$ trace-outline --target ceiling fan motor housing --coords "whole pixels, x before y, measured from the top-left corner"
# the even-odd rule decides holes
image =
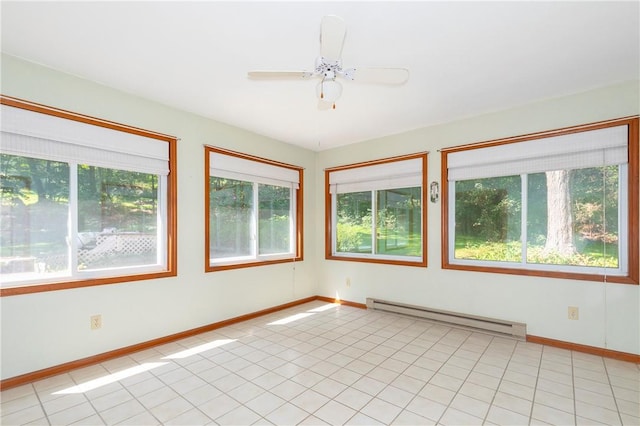
[[[336,77],[340,77],[346,80],[356,80],[356,70],[358,81],[386,84],[403,84],[408,78],[408,70],[401,68],[342,68],[341,54],[346,32],[346,27],[343,19],[334,15],[324,16],[321,23],[320,56],[316,57],[315,68],[311,71],[257,71],[249,72],[249,78],[270,79],[280,79],[284,78],[299,79],[319,78],[321,80],[316,89],[319,100],[319,109],[335,108],[335,101],[341,96],[342,87]]]
[[[328,80],[326,79],[335,80],[336,76],[342,74],[342,69],[341,60],[332,61],[322,56],[317,58],[316,63],[315,74],[323,76],[323,79]]]

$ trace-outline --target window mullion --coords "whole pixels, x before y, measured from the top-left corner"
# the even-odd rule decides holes
[[[377,236],[377,214],[378,216],[377,207],[377,195],[378,191],[374,190],[370,192],[372,192],[371,203],[372,214],[371,215],[371,231],[372,229],[371,240],[372,244],[371,251],[372,254],[377,254],[377,243],[378,245]]]
[[[289,190],[289,218],[290,216],[289,224],[289,230],[290,240],[289,249],[295,259],[295,247],[297,243],[297,235],[295,231],[295,227],[297,222],[297,214],[295,207],[297,205],[296,194],[296,190],[291,183]]]
[[[331,253],[336,253],[338,245],[337,240],[337,236],[338,216],[337,212],[338,208],[337,202],[338,203],[337,191],[336,191],[329,194],[331,198]]]
[[[448,252],[447,254],[448,258],[454,260],[455,256],[456,226],[456,205],[455,201],[456,197],[456,181],[451,181],[448,185],[447,201],[449,212],[448,214],[449,228],[452,231],[448,233]]]
[[[528,176],[529,175],[525,174],[520,175],[521,179],[521,237],[520,235],[521,243],[521,263],[526,266],[527,263],[527,251],[528,229],[527,225],[528,207]]]
[[[252,223],[251,238],[252,238],[251,253],[253,258],[258,258],[259,256],[259,215],[259,185],[256,181],[253,184],[253,189],[252,200],[253,204],[252,211],[252,216],[251,225]]]
[[[68,216],[68,239],[69,243],[67,248],[68,250],[68,263],[70,270],[70,276],[75,277],[78,273],[78,265],[79,261],[78,256],[78,218],[79,212],[78,189],[78,166],[77,162],[69,162],[69,200],[68,207],[69,211]]]
[[[624,164],[618,167],[618,242],[618,270],[626,274],[628,273],[630,260],[628,256],[629,235],[630,233],[628,193],[629,193],[628,182],[628,165]]]
[[[158,240],[156,244],[157,250],[157,263],[166,267],[168,263],[167,255],[168,243],[167,235],[168,227],[167,219],[168,215],[168,201],[165,192],[165,188],[167,188],[167,176],[163,175],[158,175],[157,202],[157,209],[156,214],[157,232]]]

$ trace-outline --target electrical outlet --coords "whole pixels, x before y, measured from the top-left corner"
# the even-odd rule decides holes
[[[101,328],[102,326],[102,319],[101,315],[95,315],[90,317],[90,326],[91,330],[96,330]]]
[[[346,286],[349,287],[351,286],[351,280],[348,276],[346,279]]]
[[[578,307],[570,306],[568,308],[568,319],[571,320],[578,320],[579,318],[579,309]]]

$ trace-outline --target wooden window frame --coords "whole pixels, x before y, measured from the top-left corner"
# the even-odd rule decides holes
[[[638,115],[577,126],[507,138],[441,149],[441,166],[442,197],[441,212],[442,220],[441,237],[442,269],[460,270],[506,274],[580,280],[638,285],[639,281],[639,224],[639,155],[639,122]],[[614,275],[551,271],[522,268],[509,268],[452,263],[449,258],[449,195],[447,155],[454,152],[477,149],[525,141],[583,132],[621,125],[628,125],[628,194],[628,222],[627,226],[628,238],[627,254],[628,258],[628,270],[627,275]]]
[[[4,95],[0,95],[0,104],[87,124],[167,142],[169,150],[169,173],[167,177],[167,188],[166,192],[167,204],[166,231],[166,270],[86,279],[63,279],[59,281],[36,284],[19,285],[0,289],[0,297],[43,292],[129,282],[177,276],[177,138],[175,137],[85,115],[43,105]]]
[[[204,145],[205,192],[204,196],[205,222],[205,252],[204,254],[205,272],[212,272],[276,264],[302,261],[304,259],[303,252],[303,223],[303,213],[304,177],[303,168],[298,166],[288,164],[264,158],[222,148]],[[299,186],[296,190],[295,221],[295,229],[293,237],[295,238],[295,253],[292,257],[266,260],[244,260],[232,263],[216,264],[212,265],[210,261],[210,216],[209,212],[210,200],[209,189],[210,167],[210,153],[217,153],[243,159],[290,169],[297,171],[299,175]]]
[[[427,218],[428,214],[427,174],[428,152],[417,153],[387,158],[340,166],[325,169],[325,259],[330,260],[383,264],[402,266],[423,267],[427,267],[427,245],[428,237]],[[333,225],[332,220],[333,214],[332,195],[330,192],[330,173],[338,171],[364,167],[412,159],[422,159],[422,176],[421,180],[422,192],[421,197],[422,255],[420,261],[406,261],[395,259],[381,258],[377,258],[373,255],[362,257],[349,256],[348,254],[342,255],[333,255]]]

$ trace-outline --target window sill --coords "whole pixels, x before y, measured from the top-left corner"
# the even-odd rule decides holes
[[[327,255],[326,258],[327,260],[350,261],[355,262],[372,263],[392,265],[403,266],[422,267],[426,267],[427,265],[426,259],[408,260],[404,260],[396,258],[384,258],[368,256],[338,255]]]
[[[286,263],[293,263],[298,262],[304,259],[301,257],[292,258],[291,256],[286,258],[275,259],[267,260],[255,260],[243,262],[225,263],[220,263],[210,264],[205,268],[205,272],[214,272],[228,270],[245,268],[268,265]]]
[[[574,280],[592,281],[596,282],[625,284],[638,285],[639,283],[638,279],[629,275],[609,275],[569,272],[552,271],[517,268],[512,268],[488,266],[466,265],[455,263],[449,263],[445,261],[442,265],[442,269],[504,274],[541,277],[550,278],[558,278]]]

